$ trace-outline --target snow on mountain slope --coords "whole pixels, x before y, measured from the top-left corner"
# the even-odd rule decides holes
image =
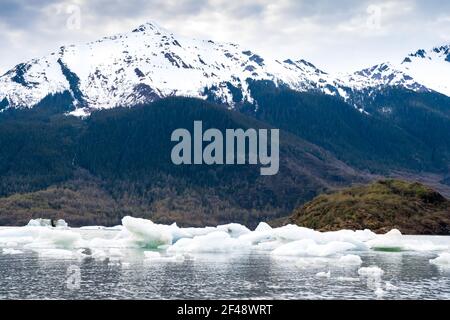
[[[8,108],[31,108],[48,95],[69,91],[73,97],[75,110],[71,113],[78,116],[88,115],[92,110],[134,105],[151,101],[168,96],[211,97],[232,107],[240,102],[253,102],[247,79],[272,81],[277,85],[283,85],[297,91],[315,91],[340,97],[352,104],[361,111],[365,110],[363,104],[354,102],[352,98],[386,86],[401,86],[414,91],[425,91],[434,90],[450,96],[450,67],[449,46],[436,48],[431,51],[419,50],[416,54],[408,56],[400,65],[384,63],[350,74],[335,77],[322,71],[307,61],[279,60],[268,59],[234,44],[179,37],[153,23],[147,23],[128,33],[120,34],[82,45],[65,46],[45,57],[20,64],[0,77],[0,112]]]
[[[410,75],[419,82],[430,89],[441,93],[450,97],[450,45],[437,47],[427,51],[422,49],[406,57],[401,64],[401,69]]]
[[[385,86],[400,86],[415,91],[429,91],[426,87],[419,83],[415,79],[405,72],[401,70],[401,68],[395,66],[390,63],[383,63],[342,77],[343,81],[351,88],[354,90],[362,90],[370,88],[377,88]]]
[[[75,101],[75,115],[84,115],[91,110],[133,105],[154,100],[158,98],[176,95],[206,98],[206,92],[213,92],[218,99],[232,106],[238,100],[253,102],[246,82],[248,78],[256,80],[271,80],[278,85],[282,84],[299,91],[318,90],[331,94],[338,94],[338,81],[304,60],[295,61],[287,60],[283,62],[266,59],[250,51],[241,49],[238,45],[221,43],[177,37],[155,24],[148,23],[126,34],[121,34],[83,45],[61,47],[59,51],[41,59],[37,59],[17,66],[0,78],[0,100],[9,107],[32,107],[49,94],[69,90]],[[243,93],[237,97],[233,95],[233,88]]]

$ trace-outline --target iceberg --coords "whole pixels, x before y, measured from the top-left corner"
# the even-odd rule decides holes
[[[91,258],[97,260],[126,260],[128,254],[127,250],[142,250],[144,259],[149,260],[181,261],[185,259],[187,254],[218,253],[224,254],[241,253],[267,254],[276,259],[295,261],[298,268],[313,268],[318,266],[359,267],[362,263],[360,253],[370,250],[381,251],[398,251],[407,250],[440,252],[449,250],[448,242],[431,237],[421,238],[405,236],[395,229],[383,235],[377,235],[369,230],[344,230],[328,232],[322,232],[295,225],[288,225],[274,228],[262,221],[253,231],[237,223],[199,228],[183,228],[174,223],[170,225],[157,224],[149,220],[127,216],[122,219],[122,225],[111,228],[96,226],[77,228],[66,228],[64,223],[60,222],[58,227],[51,227],[46,219],[33,219],[25,227],[8,227],[0,228],[0,248],[20,250],[25,249],[35,250],[46,256],[68,256],[71,251],[74,257]],[[449,253],[443,253],[434,259],[429,263],[442,265],[447,263]],[[370,267],[359,269],[359,275],[363,277],[371,276],[370,272],[381,272]],[[5,254],[15,252],[6,249]]]
[[[84,255],[77,253],[79,252],[74,252],[70,250],[62,249],[39,249],[35,251],[38,253],[38,254],[40,258],[57,259],[76,259],[84,257],[82,256]]]
[[[52,248],[72,248],[76,247],[77,242],[81,240],[81,235],[70,230],[53,228],[52,227],[32,226],[24,226],[26,227],[4,229],[0,230],[0,244],[15,244],[15,246],[21,244],[29,248],[45,248],[43,247]]]
[[[272,251],[272,254],[276,256],[308,256],[323,257],[330,256],[350,250],[356,249],[355,245],[351,243],[338,241],[331,241],[325,244],[317,244],[314,240],[310,239],[304,239],[291,242],[281,246]]]
[[[67,228],[68,226],[68,224],[62,219],[61,219],[54,221],[50,219],[45,219],[40,218],[36,219],[32,219],[28,222],[27,226],[32,227],[52,227]]]
[[[450,267],[450,253],[445,252],[440,254],[439,255],[437,258],[428,260],[430,263],[435,265],[444,266]]]
[[[358,274],[361,276],[371,278],[380,278],[383,276],[384,272],[382,269],[376,266],[373,266],[369,267],[363,267],[359,269],[358,270]]]
[[[23,254],[23,251],[10,248],[4,248],[2,251],[3,254],[6,255],[12,255]]]
[[[226,253],[247,251],[251,248],[250,243],[234,238],[228,233],[223,231],[215,231],[217,232],[212,232],[205,235],[199,236],[192,238],[183,238],[178,241],[172,246],[167,249],[167,253]]]
[[[331,276],[331,272],[329,271],[327,272],[318,272],[316,275],[316,277],[323,278],[330,278]]]
[[[340,257],[337,263],[341,266],[350,266],[355,265],[353,266],[358,266],[362,264],[362,259],[357,255],[349,254]]]
[[[149,220],[139,218],[135,218],[127,216],[122,219],[122,224],[126,230],[131,236],[133,241],[145,248],[156,248],[161,245],[168,244],[172,244],[173,238],[172,234],[173,230],[170,229],[179,229],[177,228],[172,228],[169,226],[158,225]]]

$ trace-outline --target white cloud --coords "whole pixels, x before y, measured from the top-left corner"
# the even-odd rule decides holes
[[[100,37],[130,30],[147,21],[154,21],[178,34],[200,38],[239,43],[243,46],[277,58],[307,59],[327,71],[353,70],[389,59],[400,59],[412,50],[440,44],[450,40],[450,5],[448,1],[434,0],[429,1],[383,0],[376,1],[364,0],[340,0],[338,6],[334,0],[309,1],[305,0],[243,0],[239,1],[221,0],[88,0],[44,0],[34,3],[23,0],[3,0],[0,4],[0,40],[3,45],[0,73],[4,72],[15,64],[55,50],[61,45],[95,40]],[[67,11],[69,5],[80,6],[80,28],[67,28],[70,15]]]

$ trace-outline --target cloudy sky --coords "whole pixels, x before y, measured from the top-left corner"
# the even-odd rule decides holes
[[[307,59],[328,72],[352,71],[384,61],[398,61],[411,51],[450,43],[450,0],[380,0],[376,1],[362,0],[276,0],[88,0],[42,0],[38,1],[16,0],[0,0],[0,75],[18,63],[53,52],[61,45],[91,41],[103,36],[129,31],[147,21],[155,22],[177,34],[199,38],[238,43],[261,54],[279,58]]]

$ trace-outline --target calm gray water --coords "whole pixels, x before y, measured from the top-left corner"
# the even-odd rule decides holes
[[[374,291],[374,285],[367,280],[358,276],[358,267],[341,267],[336,265],[299,267],[295,259],[275,259],[266,254],[215,255],[200,255],[184,261],[161,261],[145,262],[139,250],[131,249],[119,260],[97,261],[91,258],[80,260],[43,257],[32,251],[26,251],[22,254],[10,255],[0,254],[0,299],[217,299],[394,299],[450,299],[450,270],[442,269],[428,262],[436,254],[411,252],[367,252],[360,254],[364,266],[376,265],[385,271],[378,285],[383,289],[383,294],[377,296]],[[68,285],[68,268],[79,268],[81,277],[79,287]],[[330,270],[330,277],[318,277],[316,273]]]

